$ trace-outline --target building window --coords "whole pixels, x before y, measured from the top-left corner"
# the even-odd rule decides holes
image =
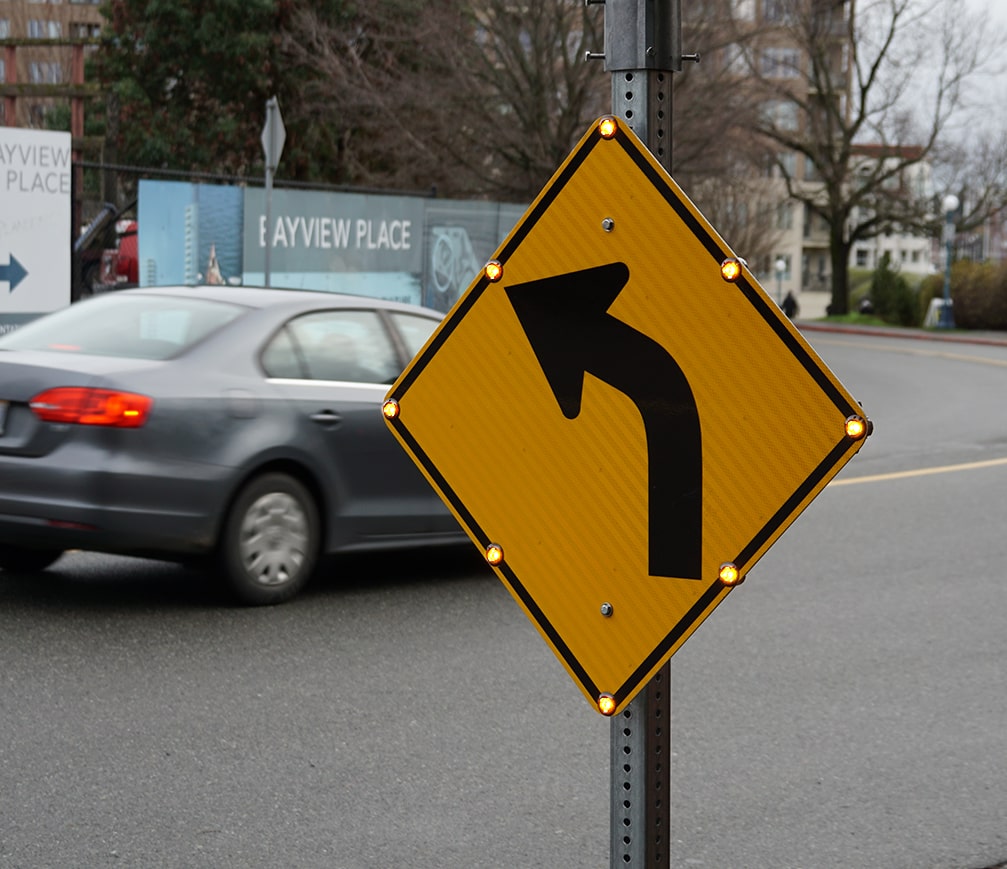
[[[69,26],[71,36],[75,38],[96,38],[100,36],[101,32],[101,25],[84,22],[72,22]]]
[[[779,172],[785,177],[790,178],[794,178],[796,167],[796,153],[788,151],[778,155]]]
[[[61,26],[60,22],[35,19],[31,19],[27,22],[28,28],[27,34],[29,38],[38,39],[59,39],[62,35]]]
[[[776,227],[780,230],[790,230],[793,225],[793,204],[789,201],[778,204],[776,216]]]
[[[796,104],[789,100],[770,100],[763,104],[763,119],[765,123],[779,130],[794,131],[798,130],[798,109]]]
[[[856,250],[856,266],[859,268],[866,268],[868,265],[868,253],[867,249],[861,248]]]
[[[761,74],[767,78],[782,79],[790,79],[797,78],[800,73],[800,54],[796,49],[788,48],[768,48],[763,50],[760,61]]]
[[[755,0],[735,0],[731,5],[731,10],[734,14],[734,21],[755,21]]]
[[[788,0],[763,0],[763,17],[766,22],[781,23],[787,23],[793,20],[793,16],[792,3]]]
[[[10,38],[10,20],[5,18],[0,18],[0,38]]]
[[[738,21],[755,21],[755,0],[732,0],[732,11],[734,19]]]
[[[725,72],[731,75],[740,76],[749,74],[751,59],[750,50],[746,47],[736,43],[732,43],[722,48],[722,58],[723,68]]]
[[[31,62],[29,65],[29,79],[31,83],[42,84],[57,84],[63,81],[61,64],[57,62]]]

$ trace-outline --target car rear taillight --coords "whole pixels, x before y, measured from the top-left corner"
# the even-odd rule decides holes
[[[146,396],[132,393],[82,387],[61,387],[47,390],[35,396],[30,402],[30,408],[39,419],[50,422],[130,428],[137,428],[145,425],[153,400]]]

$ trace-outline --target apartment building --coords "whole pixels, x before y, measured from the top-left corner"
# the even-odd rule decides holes
[[[43,127],[46,113],[58,104],[66,105],[66,96],[60,95],[64,89],[83,82],[83,55],[93,48],[80,44],[80,40],[98,37],[103,21],[100,11],[100,0],[0,0],[0,124],[21,127]]]
[[[856,242],[851,252],[850,267],[857,269],[876,270],[886,255],[892,267],[910,276],[923,276],[933,272],[939,263],[935,256],[940,253],[935,247],[935,238],[911,233],[899,225],[889,224],[878,236]],[[885,182],[889,193],[903,196],[911,200],[934,199],[935,193],[930,163],[921,157],[919,148],[905,146],[892,150],[876,145],[864,144],[856,148],[857,168],[866,173],[872,172],[875,164],[899,162],[903,159],[915,160]],[[855,212],[851,220],[858,222],[869,215]]]

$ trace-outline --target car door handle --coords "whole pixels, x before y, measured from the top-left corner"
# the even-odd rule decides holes
[[[326,410],[311,414],[310,419],[315,422],[327,427],[336,427],[341,421],[341,416],[335,412],[330,410]]]

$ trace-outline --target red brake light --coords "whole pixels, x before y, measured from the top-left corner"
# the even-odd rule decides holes
[[[68,423],[129,428],[137,428],[145,425],[152,403],[152,398],[137,394],[110,390],[79,387],[61,387],[47,390],[35,396],[30,403],[30,408],[39,419],[48,422]]]

